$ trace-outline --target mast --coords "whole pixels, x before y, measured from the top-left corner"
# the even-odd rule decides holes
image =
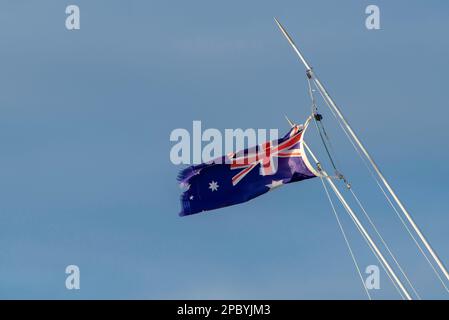
[[[410,295],[389,264],[380,251],[355,214],[351,208],[343,197],[338,189],[335,185],[330,176],[325,172],[321,171],[325,178],[328,183],[348,213],[351,217],[358,228],[362,234],[367,240],[373,249],[400,289],[407,299],[408,300],[412,300]]]
[[[339,107],[335,103],[326,90],[302,54],[299,50],[290,36],[276,18],[274,18],[279,28],[290,44],[306,68],[307,77],[312,80],[323,95],[328,104],[334,111],[339,118],[350,135],[371,165],[378,176],[406,218],[432,257],[448,281],[449,279],[449,273],[444,265],[413,219],[392,188],[369,153],[343,115]]]
[[[404,295],[408,300],[412,300],[410,295],[385,258],[375,243],[362,224],[356,215],[332,180],[332,179],[325,171],[321,169],[320,171],[321,175],[320,178],[326,180],[337,197],[347,213],[348,213],[359,231],[366,240],[385,268],[387,272],[391,275],[392,279],[390,280],[394,281]],[[320,163],[319,161],[306,143],[303,140],[304,147],[310,154],[314,160],[316,164]]]

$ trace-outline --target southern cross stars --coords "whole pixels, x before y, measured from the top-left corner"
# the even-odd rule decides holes
[[[219,186],[217,182],[213,181],[212,180],[209,184],[209,190],[210,188],[212,192],[217,191]]]

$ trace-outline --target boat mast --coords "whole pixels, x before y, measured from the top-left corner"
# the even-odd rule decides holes
[[[386,272],[391,276],[390,279],[397,285],[400,290],[407,300],[412,300],[412,298],[408,292],[387,261],[356,215],[332,180],[332,178],[318,165],[320,162],[312,151],[306,143],[307,142],[303,141],[304,147],[312,157],[319,169],[321,174],[320,179],[326,179],[332,190],[356,226],[359,231],[366,240],[368,244],[372,249],[373,253],[378,257],[379,261],[384,267]]]
[[[343,115],[339,107],[335,103],[317,77],[312,69],[287,32],[275,17],[275,20],[279,28],[290,44],[306,68],[307,77],[313,81],[324,97],[341,121],[354,141],[367,159],[384,185],[416,233],[446,278],[449,281],[449,274],[446,268],[421,231],[392,188],[369,153],[351,127]]]

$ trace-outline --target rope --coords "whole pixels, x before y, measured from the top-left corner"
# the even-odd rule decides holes
[[[358,274],[362,283],[364,289],[367,295],[369,300],[373,300],[372,299],[369,293],[364,280],[357,261],[350,244],[336,210],[333,202],[331,198],[328,190],[323,180],[323,176],[319,176],[326,194],[333,211],[341,232],[345,241],[347,247],[352,259],[355,266]]]
[[[319,133],[322,142],[324,146],[325,150],[335,172],[338,176],[338,171],[335,163],[331,155],[330,151],[328,147],[328,142],[330,145],[330,141],[324,128],[324,127],[320,121],[320,125],[318,125],[317,117],[318,113],[318,111],[315,98],[313,92],[310,80],[308,77],[307,81],[308,79],[309,94],[312,101],[312,111],[314,122]]]
[[[386,268],[382,261],[368,240],[365,236],[360,228],[357,224],[354,219],[349,213],[347,209],[345,208],[345,209],[348,213],[356,226],[360,234],[361,234],[369,248],[380,264],[395,288],[403,300],[406,300],[406,298],[401,291],[396,283],[393,279],[390,273]],[[345,207],[343,204],[341,200],[339,201],[341,202],[343,207]]]
[[[341,231],[345,240],[347,246],[352,258],[362,282],[365,290],[370,300],[372,299],[368,292],[359,268],[357,261],[349,243],[348,239],[341,223],[327,188],[323,180],[323,176],[319,175],[320,179],[322,183],[329,201],[333,210]],[[406,300],[403,294],[384,265],[380,258],[375,251],[355,221],[339,198],[341,204],[351,218],[358,230],[362,235],[369,248],[380,264],[395,288],[403,300]],[[308,146],[304,141],[305,146],[309,151],[314,159],[318,169],[321,171],[321,165],[311,152]],[[327,178],[330,179],[331,177],[326,174]]]
[[[367,238],[358,225],[352,216],[347,208],[346,208],[341,199],[339,199],[340,202],[343,207],[351,218],[357,228],[357,229],[362,236],[365,241],[373,254],[376,258],[380,264],[390,280],[397,291],[403,300],[407,299],[406,298],[401,291],[396,283],[393,279],[386,267],[374,249],[371,245]]]
[[[371,176],[378,186],[382,192],[387,201],[401,222],[403,226],[406,230],[431,268],[438,279],[447,292],[449,292],[449,289],[431,261],[415,237],[397,209],[395,205],[394,205],[371,168],[368,164],[358,148],[352,139],[349,135],[345,128],[341,123],[339,119],[334,112],[320,90],[316,87],[316,83],[315,86],[320,93],[321,96],[331,111],[336,120],[348,139],[360,158],[370,173]]]
[[[331,154],[329,148],[333,150],[331,142],[323,124],[314,116],[314,121],[327,154],[338,178],[343,180],[367,218],[370,224],[373,228],[397,266],[418,298],[421,299],[419,295],[412,284],[399,263],[375,225],[362,204],[343,175],[338,170]],[[393,280],[378,256],[365,237],[364,236],[366,242],[377,259],[392,282],[396,289],[403,299],[405,298]],[[314,115],[318,114],[318,110],[310,81],[308,78],[308,84],[309,94],[312,101],[312,111]],[[331,201],[326,187],[322,180],[323,185],[328,196],[329,201]],[[352,256],[352,251],[348,242],[347,244]],[[342,230],[342,228],[337,215],[336,216],[337,220]],[[355,224],[360,232],[363,234],[357,224]],[[331,203],[336,215],[335,209],[332,202]],[[317,88],[321,95],[322,95],[321,91]],[[319,121],[321,125],[317,125]],[[358,265],[356,266],[359,271]],[[345,240],[347,240],[345,236],[344,234]],[[325,100],[323,96],[321,97]]]
[[[366,211],[364,207],[357,196],[356,195],[352,188],[349,189],[355,199],[358,205],[359,205],[370,224],[373,228],[388,252],[392,258],[407,282],[410,286],[412,290],[419,300],[421,300],[421,298],[417,291],[415,289],[408,277],[392,252],[384,239],[378,230],[376,226]]]

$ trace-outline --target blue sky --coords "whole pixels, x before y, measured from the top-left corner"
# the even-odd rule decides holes
[[[0,298],[105,298],[142,299],[181,298],[365,299],[364,292],[318,179],[293,184],[245,204],[185,218],[178,217],[180,192],[175,180],[179,168],[171,164],[169,133],[176,128],[191,128],[193,120],[200,120],[206,128],[279,128],[281,132],[288,130],[284,114],[299,122],[307,117],[310,103],[302,67],[272,19],[276,15],[287,28],[347,116],[443,260],[449,262],[449,228],[447,122],[449,2],[441,1],[319,1],[258,1],[129,1],[3,1],[0,12],[0,143]],[[323,110],[343,173],[348,176],[422,297],[446,299],[446,294],[386,204],[329,115]],[[341,209],[340,213],[362,267],[377,263]],[[381,31],[368,31],[365,27],[365,8],[369,4],[377,4],[381,11]],[[77,3],[81,11],[81,30],[65,30],[65,6]],[[81,290],[65,289],[65,266],[76,263],[81,269]],[[372,293],[375,298],[399,298],[385,274],[381,274],[381,290]],[[318,144],[311,131],[310,140],[321,156]]]

